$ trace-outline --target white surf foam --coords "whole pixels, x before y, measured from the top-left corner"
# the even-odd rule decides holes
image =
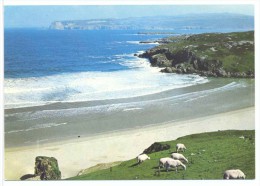
[[[235,89],[235,88],[243,87],[243,85],[239,83],[233,82],[224,86],[211,89],[193,92],[177,95],[157,99],[153,99],[142,101],[137,101],[120,103],[106,104],[94,106],[75,108],[70,108],[50,110],[46,110],[31,112],[15,113],[13,116],[17,117],[20,120],[32,120],[48,118],[60,118],[90,114],[97,114],[115,112],[126,112],[131,111],[142,110],[146,108],[150,108],[155,107],[161,104],[167,104],[171,103],[178,104],[182,104],[185,102],[193,102],[197,100],[199,101],[203,98],[218,93]],[[39,128],[39,126],[36,127]]]
[[[7,78],[4,81],[4,86],[5,108],[12,108],[32,106],[48,104],[58,102],[72,102],[110,99],[125,98],[145,95],[152,94],[172,89],[184,87],[207,82],[207,79],[196,75],[181,75],[160,73],[160,68],[151,67],[149,62],[145,59],[136,57],[133,57],[133,54],[123,54],[115,56],[118,58],[120,64],[128,67],[129,70],[116,71],[112,72],[91,72],[71,73],[55,75],[51,76],[15,79]]]
[[[142,45],[160,45],[158,44],[160,43],[151,41],[147,42],[133,41],[127,41],[125,42],[129,44]]]

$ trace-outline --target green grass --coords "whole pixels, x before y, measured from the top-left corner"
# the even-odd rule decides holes
[[[187,50],[192,51],[194,55],[200,58],[205,58],[209,60],[218,60],[222,62],[224,70],[228,72],[246,72],[250,71],[254,72],[254,31],[250,31],[246,32],[221,33],[209,33],[192,35],[187,38],[183,36],[169,38],[170,43],[158,46],[158,48],[168,48],[170,52],[175,54],[180,51]]]
[[[139,165],[137,165],[135,157],[128,161],[123,162],[119,165],[106,169],[75,177],[69,178],[72,180],[144,180],[161,180],[176,179],[180,180],[185,179],[185,180],[216,179],[223,179],[223,172],[228,169],[241,169],[246,175],[246,179],[255,179],[255,130],[251,131],[223,131],[191,135],[179,138],[177,140],[166,142],[162,142],[171,145],[171,149],[150,154],[151,159],[146,161]],[[171,153],[175,151],[175,145],[180,142],[186,144],[187,150],[183,154],[189,161],[185,172],[181,167],[176,174],[174,170],[167,172],[163,168],[158,175],[158,162],[161,157],[169,157]],[[249,137],[244,139],[238,138],[243,135]]]

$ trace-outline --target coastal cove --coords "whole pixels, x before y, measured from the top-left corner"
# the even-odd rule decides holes
[[[211,32],[216,31],[207,29],[179,30],[178,35],[171,32],[155,32],[155,34],[130,30],[33,30],[7,30],[6,38],[5,69],[5,111],[4,115],[5,123],[4,131],[5,145],[5,180],[19,180],[23,175],[33,174],[36,156],[42,156],[55,157],[58,161],[61,174],[61,180],[76,176],[80,171],[101,163],[106,163],[129,160],[134,158],[146,148],[155,142],[173,140],[185,135],[222,130],[255,130],[255,94],[254,61],[250,61],[250,67],[243,66],[247,71],[242,70],[238,75],[224,75],[220,77],[214,68],[202,73],[194,70],[186,73],[186,69],[201,59],[192,54],[192,59],[188,58],[183,64],[174,64],[174,58],[167,58],[170,50],[163,49],[163,53],[158,53],[165,45],[156,41],[168,36],[180,37],[192,34]],[[242,43],[250,46],[249,60],[253,56],[254,42],[250,41]],[[18,32],[22,37],[14,38]],[[47,37],[46,45],[41,45]],[[171,65],[160,65],[165,62]],[[219,30],[222,32],[234,30]],[[234,31],[245,31],[236,29]],[[215,48],[210,50],[215,52]]]

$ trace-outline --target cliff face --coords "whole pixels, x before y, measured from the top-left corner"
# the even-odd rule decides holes
[[[203,76],[220,77],[246,77],[250,78],[254,77],[254,34],[253,30],[248,32],[226,33],[214,33],[206,34],[188,35],[172,37],[167,39],[168,43],[157,46],[138,56],[141,57],[148,58],[153,66],[165,67],[161,72],[174,73],[179,73],[190,74],[195,73]]]

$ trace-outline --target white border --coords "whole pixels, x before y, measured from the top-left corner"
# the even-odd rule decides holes
[[[172,0],[123,0],[73,0],[75,1],[69,0],[3,0],[0,9],[0,22],[1,26],[0,35],[0,48],[3,49],[4,44],[3,41],[4,36],[3,33],[3,6],[30,5],[212,5],[247,4],[251,4],[255,6],[255,84],[256,88],[255,97],[256,121],[255,123],[256,137],[256,154],[255,158],[256,162],[256,176],[255,180],[236,181],[210,180],[205,180],[201,181],[197,180],[185,181],[174,180],[168,181],[77,181],[35,182],[7,181],[3,181],[4,175],[4,159],[3,154],[4,150],[3,135],[1,135],[0,142],[2,148],[1,153],[1,170],[0,176],[2,185],[7,186],[15,186],[26,185],[30,186],[41,185],[57,185],[57,184],[65,186],[78,185],[89,185],[93,186],[100,185],[118,185],[124,184],[147,185],[158,185],[164,184],[168,185],[177,184],[184,184],[188,186],[201,185],[199,186],[217,185],[221,184],[223,186],[242,185],[240,186],[256,185],[260,185],[260,175],[259,164],[260,162],[258,158],[260,154],[259,153],[259,115],[256,114],[259,113],[259,96],[260,94],[258,82],[259,78],[260,62],[259,53],[260,49],[259,42],[259,27],[260,17],[259,19],[260,11],[260,4],[259,0],[217,0],[219,1],[211,0],[213,1],[205,0],[184,0],[180,1]],[[0,58],[1,62],[0,67],[0,93],[0,114],[1,118],[0,123],[2,131],[3,131],[3,93],[3,64],[4,54],[2,49],[0,51]]]

